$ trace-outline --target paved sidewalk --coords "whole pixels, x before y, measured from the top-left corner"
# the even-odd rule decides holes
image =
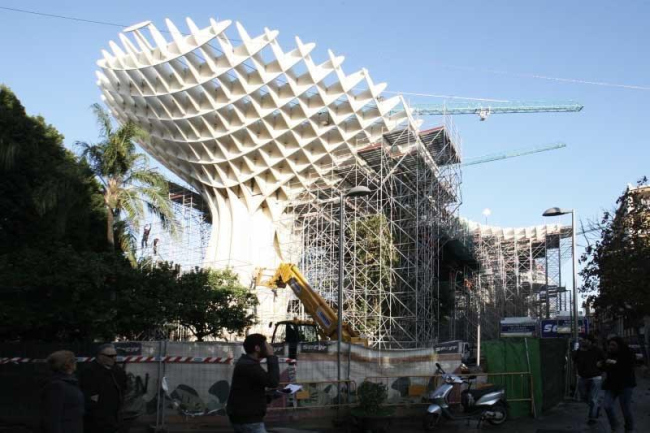
[[[522,418],[509,421],[501,426],[495,426],[485,423],[478,430],[476,421],[472,421],[468,426],[466,422],[459,421],[453,422],[446,422],[440,426],[439,431],[443,433],[475,432],[528,433],[607,433],[611,431],[605,415],[602,410],[598,424],[591,426],[587,425],[587,407],[584,403],[571,401],[563,403],[536,419],[530,418]],[[634,405],[633,412],[635,416],[636,428],[636,433],[650,433],[650,380],[640,377],[642,373],[639,372],[633,399]],[[395,419],[389,432],[397,433],[422,433],[421,420],[416,417],[405,419]],[[330,432],[340,431],[344,429],[335,429],[331,427],[302,425],[294,427],[307,429],[312,432]],[[279,433],[298,433],[296,431],[272,429]],[[618,408],[619,418],[622,424],[622,416]]]
[[[590,426],[586,424],[587,414],[587,407],[585,403],[571,401],[563,403],[537,419],[520,419],[507,423],[504,433],[558,433],[562,432],[583,433],[609,433],[611,430],[605,414],[602,410],[597,424]],[[637,386],[634,391],[633,402],[633,412],[635,419],[637,433],[650,433],[650,380],[644,377],[645,372],[637,370]],[[622,427],[623,421],[619,406],[617,409],[617,414]]]

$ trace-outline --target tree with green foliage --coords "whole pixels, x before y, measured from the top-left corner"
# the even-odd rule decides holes
[[[0,249],[0,341],[108,341],[116,338],[141,339],[156,339],[166,335],[171,324],[189,323],[201,338],[243,332],[252,322],[251,308],[255,303],[255,296],[236,283],[236,276],[229,271],[195,271],[181,276],[178,268],[168,263],[142,263],[134,268],[120,251],[107,251],[107,211],[116,209],[106,207],[105,194],[110,181],[100,185],[91,168],[63,146],[63,137],[40,117],[28,116],[20,102],[8,88],[0,86]],[[138,188],[149,189],[166,198],[163,188],[155,189],[160,179],[140,166],[141,157],[133,155],[132,131],[111,131],[111,140],[125,139],[120,148],[104,142],[95,147],[88,145],[88,161],[93,162],[95,171],[104,169],[99,157],[107,153],[119,178],[124,191],[126,207],[138,207],[132,202]],[[110,128],[110,118],[103,116],[106,126]],[[152,179],[154,186],[147,186],[146,179]],[[116,227],[125,218],[110,225]]]
[[[375,333],[380,317],[387,306],[381,305],[382,291],[389,291],[395,283],[393,269],[399,262],[399,254],[393,242],[393,237],[389,223],[384,214],[380,214],[357,218],[350,222],[346,235],[357,246],[350,253],[350,259],[357,270],[354,275],[348,275],[348,279],[353,278],[354,290],[364,295],[355,298],[355,305],[349,305],[345,307],[346,311],[354,310],[358,312],[360,316],[365,318],[365,328],[360,332],[367,333]]]
[[[168,338],[177,314],[177,300],[179,296],[180,286],[179,282],[180,268],[168,262],[156,262],[155,267],[146,261],[141,261],[135,269],[130,267],[132,272],[126,272],[113,281],[116,286],[116,310],[120,313],[116,315],[114,324],[115,334],[125,339],[137,341],[142,340],[155,340]]]
[[[83,338],[94,331],[87,315],[92,315],[101,323],[103,293],[94,292],[89,288],[96,287],[96,277],[93,273],[94,265],[106,267],[105,257],[98,257],[98,252],[106,250],[106,241],[101,231],[106,218],[98,183],[89,167],[78,161],[74,154],[64,148],[62,135],[40,117],[27,115],[18,98],[6,87],[0,85],[0,227],[0,338],[5,340]],[[76,304],[83,298],[89,305]]]
[[[110,293],[121,292],[121,287],[130,287],[140,282],[130,265],[121,257],[113,253],[79,252],[68,246],[56,246],[51,247],[25,248],[14,253],[0,256],[0,278],[2,282],[0,316],[0,340],[37,340],[46,341],[111,340],[116,334],[116,320],[129,312],[116,307]]]
[[[168,338],[170,329],[177,324],[185,325],[200,342],[207,337],[223,338],[228,334],[240,334],[254,323],[254,316],[251,312],[257,301],[253,293],[237,283],[236,275],[228,270],[220,271],[199,269],[181,275],[178,268],[168,263],[159,262],[154,266],[132,267],[125,258],[112,252],[78,252],[70,247],[55,246],[48,248],[31,248],[0,256],[0,341],[38,340],[43,341],[109,341],[117,338],[133,340],[151,340]]]
[[[120,246],[131,262],[135,265],[134,240],[141,224],[146,215],[145,209],[159,219],[163,228],[175,234],[178,229],[169,195],[167,180],[157,171],[148,167],[146,155],[136,152],[135,142],[147,139],[149,135],[134,122],[130,120],[115,129],[110,116],[99,104],[94,104],[92,108],[97,118],[103,140],[96,144],[81,142],[76,143],[83,149],[82,157],[89,165],[101,183],[102,193],[107,216],[106,238],[110,247],[114,249],[116,226],[124,230],[118,238]]]
[[[25,246],[47,246],[57,243],[71,245],[80,250],[105,250],[105,240],[97,231],[105,222],[105,212],[101,204],[101,195],[97,194],[99,186],[88,166],[77,161],[74,154],[64,148],[62,135],[53,127],[45,123],[44,118],[28,116],[19,100],[7,87],[0,86],[0,188],[0,254],[14,251]]]
[[[176,321],[190,330],[198,341],[203,341],[206,337],[225,338],[227,334],[240,334],[255,323],[255,316],[250,312],[258,304],[255,294],[240,284],[237,275],[231,270],[196,269],[191,272],[182,274],[179,278],[179,287],[176,293]]]
[[[584,280],[581,290],[588,295],[587,302],[595,307],[597,311],[609,313],[615,317],[640,317],[645,314],[650,314],[650,188],[645,177],[637,183],[637,188],[629,188],[617,200],[617,209],[612,212],[605,212],[601,222],[601,238],[593,245],[588,245],[581,259],[585,266],[580,273]]]

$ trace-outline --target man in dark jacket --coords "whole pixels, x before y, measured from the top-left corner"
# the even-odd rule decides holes
[[[583,401],[587,402],[589,406],[588,421],[590,425],[597,423],[599,405],[598,401],[602,383],[601,370],[597,367],[597,363],[605,360],[605,355],[603,351],[597,347],[594,335],[590,335],[580,341],[579,349],[573,352],[573,358],[579,378],[578,384],[578,388]]]
[[[120,427],[120,421],[119,414],[126,389],[127,378],[125,373],[120,367],[116,366],[117,351],[111,343],[99,347],[95,360],[86,368],[80,372],[80,385],[85,397],[86,409],[86,416],[84,420],[85,433],[116,433]]]
[[[231,384],[231,388],[227,404],[227,414],[236,433],[266,433],[263,419],[266,413],[266,388],[276,388],[279,383],[279,371],[278,358],[273,355],[273,349],[262,334],[252,334],[247,336],[243,344],[246,354],[242,355],[236,363]],[[263,369],[259,362],[266,357],[267,360],[268,372]]]
[[[625,431],[630,432],[634,431],[634,420],[632,412],[632,398],[633,390],[636,385],[635,370],[635,359],[634,355],[622,338],[616,336],[608,339],[608,359],[599,363],[599,367],[605,370],[606,374],[606,378],[603,384],[603,388],[605,391],[605,397],[603,405],[613,432],[618,431],[619,426],[619,422],[616,416],[614,406],[617,399],[618,399],[624,417],[625,425]]]
[[[73,352],[67,351],[57,351],[48,356],[47,362],[53,374],[49,382],[43,389],[41,395],[40,420],[41,432],[46,433],[83,433],[84,400],[77,381],[73,374],[76,369],[76,358]]]

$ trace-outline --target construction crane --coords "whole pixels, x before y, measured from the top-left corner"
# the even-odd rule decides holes
[[[300,301],[308,314],[312,317],[313,321],[307,321],[295,319],[276,322],[271,343],[284,343],[289,345],[289,354],[291,359],[296,359],[298,343],[317,343],[319,334],[322,338],[333,339],[338,338],[338,317],[337,313],[318,292],[313,289],[295,264],[288,263],[281,263],[271,278],[264,279],[265,268],[257,268],[254,283],[256,287],[266,287],[274,290],[289,287]],[[368,346],[368,339],[363,337],[346,322],[342,322],[341,326],[342,330],[342,341],[360,345]]]
[[[485,121],[490,114],[526,113],[555,112],[578,112],[583,109],[583,105],[573,101],[558,102],[540,101],[533,101],[529,102],[521,101],[504,101],[500,102],[482,101],[469,101],[467,102],[459,102],[440,104],[415,104],[411,106],[413,115],[451,115],[474,114],[479,115],[481,121]]]
[[[568,146],[564,143],[559,142],[554,144],[541,146],[532,147],[527,149],[513,150],[514,151],[496,153],[468,159],[457,165],[463,167],[485,163],[505,159],[523,156],[538,153],[560,149]]]

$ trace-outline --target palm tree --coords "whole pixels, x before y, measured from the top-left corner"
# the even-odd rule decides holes
[[[136,152],[135,141],[143,141],[148,139],[148,134],[130,119],[115,130],[109,113],[98,104],[93,104],[92,109],[97,119],[103,140],[97,144],[91,144],[84,142],[76,142],[82,149],[82,157],[89,165],[101,183],[104,202],[107,212],[107,239],[110,249],[115,250],[115,233],[117,232],[121,249],[135,265],[136,261],[134,251],[135,237],[146,214],[145,209],[159,219],[164,229],[175,235],[178,229],[169,195],[168,182],[159,172],[148,167],[146,155]]]

